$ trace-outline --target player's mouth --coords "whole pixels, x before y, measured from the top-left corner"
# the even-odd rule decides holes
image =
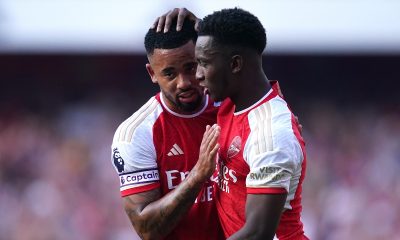
[[[190,90],[186,91],[182,93],[178,94],[178,98],[180,101],[184,103],[188,103],[196,101],[198,97],[198,93],[194,90]]]

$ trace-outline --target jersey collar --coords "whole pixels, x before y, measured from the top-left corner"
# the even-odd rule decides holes
[[[236,116],[248,111],[252,109],[258,105],[264,100],[272,93],[273,89],[271,86],[271,89],[259,100],[258,101],[247,108],[237,112],[234,112],[234,116]]]

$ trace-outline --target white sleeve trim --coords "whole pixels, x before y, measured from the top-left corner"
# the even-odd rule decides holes
[[[141,108],[119,126],[114,136],[114,139],[111,147],[112,149],[112,153],[111,160],[115,169],[120,176],[121,190],[125,190],[150,181],[157,181],[159,180],[158,176],[156,151],[153,140],[153,127],[155,123],[162,111],[162,107],[154,97]],[[121,180],[124,178],[130,178],[131,183],[128,187],[124,181]],[[150,172],[153,177],[151,177]]]

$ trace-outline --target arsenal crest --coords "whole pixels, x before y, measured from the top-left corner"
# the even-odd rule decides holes
[[[232,141],[227,152],[227,158],[229,159],[235,156],[240,152],[241,148],[241,143],[242,141],[240,136],[235,136]]]

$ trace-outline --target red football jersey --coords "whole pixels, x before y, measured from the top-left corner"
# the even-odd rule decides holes
[[[215,124],[218,109],[207,95],[204,107],[198,112],[191,115],[181,115],[170,110],[163,101],[161,94],[157,94],[129,118],[120,125],[115,134],[112,146],[112,160],[119,175],[121,192],[122,196],[126,196],[154,189],[159,187],[164,195],[176,188],[187,176],[198,160],[200,146],[203,134],[207,125]],[[182,219],[172,233],[168,235],[165,239],[224,239],[220,226],[214,202],[213,182],[211,180],[206,183],[189,212]]]
[[[228,237],[242,228],[246,220],[245,216],[246,194],[253,194],[288,193],[287,199],[276,234],[279,239],[288,239],[292,240],[307,239],[304,235],[303,225],[300,219],[302,183],[305,174],[306,158],[304,144],[293,115],[283,98],[279,96],[279,88],[276,82],[272,88],[265,96],[252,106],[236,113],[234,104],[228,99],[223,102],[218,113],[218,123],[221,127],[221,132],[219,140],[220,146],[218,157],[218,178],[215,197],[217,208],[225,236]]]

